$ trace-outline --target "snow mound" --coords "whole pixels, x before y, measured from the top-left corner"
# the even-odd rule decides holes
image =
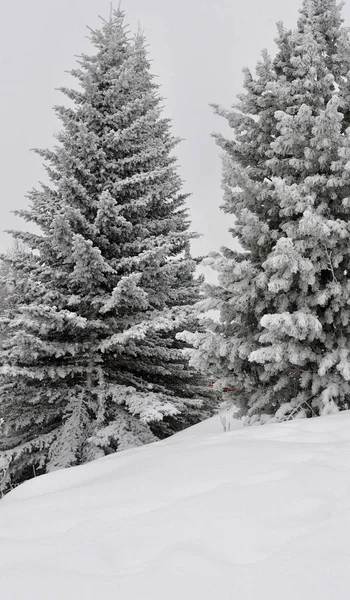
[[[80,467],[43,476],[20,486],[0,502],[0,589],[3,600],[270,600],[350,600],[350,411],[329,417],[242,429],[224,433],[218,417],[164,441],[111,456]]]

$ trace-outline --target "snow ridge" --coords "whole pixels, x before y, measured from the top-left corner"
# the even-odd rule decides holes
[[[350,581],[350,411],[331,416],[224,432],[218,416],[166,440],[107,457],[82,466],[49,474],[18,487],[0,503],[0,587],[4,597],[13,600],[89,600],[113,598],[156,600],[230,600],[235,597],[241,600],[348,600]]]

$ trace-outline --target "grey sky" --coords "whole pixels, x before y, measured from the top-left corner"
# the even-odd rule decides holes
[[[242,88],[242,67],[247,65],[253,68],[263,47],[274,50],[275,22],[282,19],[289,27],[295,23],[301,0],[124,0],[123,5],[130,28],[135,31],[139,21],[146,34],[153,63],[153,70],[159,77],[162,94],[166,100],[166,112],[173,120],[173,132],[186,140],[176,149],[186,190],[193,194],[189,202],[194,229],[204,235],[195,245],[194,251],[202,253],[231,241],[227,230],[233,222],[219,210],[222,195],[220,187],[221,170],[219,151],[210,135],[213,130],[224,131],[224,122],[213,114],[207,103],[212,102],[230,106]],[[1,78],[0,111],[1,127],[0,147],[1,173],[0,224],[0,250],[4,250],[11,240],[1,230],[24,227],[9,211],[26,206],[26,192],[44,178],[40,158],[28,150],[33,147],[51,146],[59,125],[51,108],[63,100],[55,88],[72,83],[65,71],[76,65],[74,56],[89,49],[86,26],[96,27],[99,23],[98,14],[108,18],[111,3],[107,0],[1,0],[0,66]],[[350,25],[350,0],[343,9],[346,20]]]

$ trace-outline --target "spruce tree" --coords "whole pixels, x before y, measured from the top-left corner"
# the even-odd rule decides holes
[[[96,31],[91,31],[91,40],[97,51],[91,56],[83,55],[72,74],[79,83],[79,89],[61,89],[71,101],[71,106],[55,108],[63,126],[53,150],[37,151],[44,159],[50,183],[30,193],[31,206],[18,214],[41,229],[39,234],[14,232],[15,237],[24,241],[31,249],[27,259],[16,267],[27,276],[26,288],[19,299],[15,288],[13,306],[2,321],[7,337],[1,357],[0,406],[4,422],[0,448],[12,457],[11,467],[13,483],[32,476],[34,467],[37,473],[78,464],[103,455],[156,440],[197,421],[208,414],[210,406],[201,377],[189,366],[188,345],[176,338],[180,331],[198,327],[194,305],[198,299],[199,286],[193,275],[196,265],[189,252],[191,236],[182,185],[172,152],[178,141],[171,134],[169,120],[162,117],[162,101],[151,73],[143,36],[140,32],[131,41],[125,29],[123,12],[118,10]]]
[[[232,233],[241,248],[236,251],[225,248],[208,261],[218,273],[218,285],[208,286],[206,307],[220,311],[220,321],[209,323],[209,333],[196,336],[197,351],[194,364],[212,374],[218,388],[235,386],[238,390],[230,395],[249,422],[277,420],[321,414],[350,407],[350,305],[350,249],[349,244],[350,222],[350,144],[349,91],[350,59],[349,30],[342,25],[341,9],[334,0],[304,0],[296,29],[291,32],[278,24],[277,53],[273,60],[264,51],[255,76],[245,70],[244,92],[230,111],[214,106],[217,113],[226,118],[234,133],[233,140],[216,134],[217,142],[224,152],[223,182],[224,190],[224,210],[234,217]]]

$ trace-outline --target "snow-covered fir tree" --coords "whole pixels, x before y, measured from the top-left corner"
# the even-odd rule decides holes
[[[245,70],[245,91],[230,111],[215,105],[216,113],[226,118],[234,133],[233,140],[216,135],[217,142],[224,152],[223,184],[224,188],[224,211],[234,216],[232,234],[239,243],[238,250],[224,249],[208,261],[218,273],[218,285],[207,286],[206,308],[220,311],[219,322],[209,322],[210,332],[196,336],[197,350],[193,364],[212,374],[218,389],[235,386],[237,390],[230,397],[250,423],[317,415],[350,407],[350,128],[350,57],[349,30],[343,26],[340,6],[333,0],[304,0],[295,31],[286,30],[279,23],[276,56],[272,60],[265,51],[254,75]]]
[[[15,237],[25,242],[32,251],[15,266],[26,275],[26,285],[19,302],[18,289],[13,291],[13,305],[1,323],[7,337],[1,354],[0,405],[3,421],[0,447],[11,459],[12,482],[16,483],[37,473],[78,464],[109,453],[150,442],[198,421],[209,414],[211,407],[201,376],[189,365],[189,346],[176,337],[184,329],[196,330],[197,318],[194,306],[199,296],[199,283],[194,279],[195,264],[189,250],[191,236],[182,185],[172,152],[178,141],[171,134],[169,120],[162,117],[161,99],[150,71],[143,35],[139,34],[131,41],[125,29],[123,12],[118,10],[90,37],[97,51],[91,56],[83,55],[72,74],[80,84],[78,89],[61,89],[71,101],[71,107],[57,107],[56,111],[63,125],[56,148],[37,152],[44,158],[50,183],[30,193],[31,207],[18,214],[41,229],[39,234],[14,232]]]

